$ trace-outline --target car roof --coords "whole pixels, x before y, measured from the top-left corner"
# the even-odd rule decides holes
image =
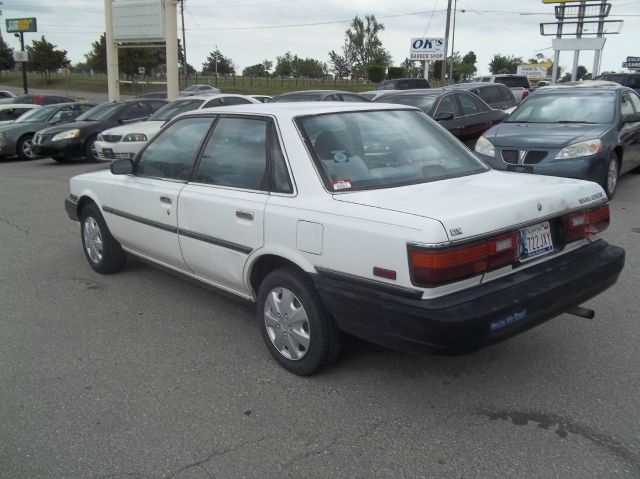
[[[238,97],[242,98],[251,99],[251,96],[238,94],[226,93],[214,93],[212,94],[187,96],[179,97],[170,102],[180,101],[201,100],[210,100],[215,98],[224,97]]]
[[[566,83],[554,84],[541,87],[536,90],[536,94],[544,92],[559,91],[566,92],[567,90],[576,91],[587,91],[591,92],[598,91],[607,91],[605,90],[615,91],[621,89],[629,89],[629,88],[614,82],[599,80],[593,80],[591,81],[567,82]]]
[[[220,114],[224,112],[274,116],[285,119],[302,116],[335,113],[365,111],[400,110],[420,110],[412,106],[380,103],[364,102],[317,101],[313,102],[256,103],[218,107],[209,109],[193,110],[179,115],[179,117],[189,116],[203,114],[203,112]]]
[[[441,88],[419,89],[397,90],[392,91],[392,92],[384,96],[416,95],[428,95],[432,96],[441,95],[450,91],[446,88],[440,87]]]
[[[283,96],[300,94],[304,95],[309,94],[324,94],[343,93],[356,94],[356,95],[359,93],[346,91],[336,90],[303,90],[301,91],[296,91],[284,93],[278,96]]]
[[[40,105],[28,103],[2,103],[4,104],[0,104],[0,109],[4,109],[21,108],[41,108],[42,106]]]
[[[497,85],[507,88],[504,84],[499,83],[481,82],[467,82],[465,83],[461,83],[449,85],[442,88],[447,89],[467,89],[483,87],[494,87]]]

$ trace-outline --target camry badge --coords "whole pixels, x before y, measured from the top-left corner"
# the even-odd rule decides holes
[[[538,211],[541,211],[542,209],[542,204],[540,203],[538,203],[537,206]]]

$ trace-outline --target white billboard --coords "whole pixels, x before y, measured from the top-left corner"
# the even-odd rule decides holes
[[[411,38],[410,56],[410,60],[424,60],[428,61],[437,60],[442,60],[445,58],[444,43],[444,38]]]
[[[157,42],[161,42],[165,41],[165,20],[163,4],[162,0],[118,0],[112,2],[113,36],[114,41],[124,43]]]

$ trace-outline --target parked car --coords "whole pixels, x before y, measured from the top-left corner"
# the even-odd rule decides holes
[[[476,141],[490,127],[502,121],[507,115],[504,111],[493,109],[478,97],[465,91],[455,91],[439,88],[437,89],[411,90],[389,94],[378,98],[376,102],[401,104],[414,106],[419,108],[437,121],[445,128],[470,148],[473,149]]]
[[[39,108],[39,105],[25,104],[17,104],[10,103],[6,104],[0,104],[0,125],[5,125],[13,123],[17,119],[26,113],[34,109]]]
[[[398,79],[392,79],[383,81],[379,83],[377,89],[382,90],[398,90],[421,89],[425,89],[432,88],[428,80],[424,78],[400,78]]]
[[[278,363],[295,374],[310,375],[338,357],[343,331],[397,349],[445,354],[473,351],[520,333],[565,312],[584,314],[575,307],[614,284],[624,265],[624,250],[606,243],[598,234],[609,224],[609,208],[602,188],[594,183],[571,179],[509,174],[492,170],[417,108],[387,104],[272,104],[268,103],[193,111],[175,118],[148,143],[135,160],[114,160],[109,169],[71,177],[65,207],[71,219],[79,220],[82,249],[91,268],[104,275],[122,269],[129,253],[257,304],[257,322],[267,348]],[[368,154],[365,147],[372,138],[386,143],[385,153]]]
[[[186,96],[199,95],[220,93],[220,89],[217,88],[210,85],[204,84],[194,84],[187,87],[179,92],[179,96]]]
[[[161,129],[164,124],[178,115],[191,110],[240,104],[260,103],[253,98],[241,95],[231,94],[214,94],[203,96],[191,96],[177,99],[165,105],[154,113],[148,120],[118,126],[106,130],[98,134],[95,144],[95,149],[97,157],[102,160],[125,159],[129,158],[133,159],[140,149]]]
[[[262,103],[268,103],[272,98],[272,96],[264,95],[248,95],[251,97],[257,100]]]
[[[361,92],[358,94],[366,98],[371,101],[374,101],[383,96],[400,91],[401,90],[375,90],[371,91]]]
[[[0,90],[0,103],[4,103],[7,102],[16,97],[16,95],[10,91],[6,90]]]
[[[61,103],[66,103],[75,102],[76,100],[72,98],[64,96],[52,95],[27,94],[25,95],[17,96],[10,100],[9,103],[22,104],[26,104],[47,105]]]
[[[369,102],[369,100],[363,96],[355,93],[332,90],[310,90],[306,91],[299,91],[291,92],[279,95],[272,98],[269,103],[292,102],[325,101],[365,102]]]
[[[476,81],[481,82],[498,83],[503,84],[510,88],[518,104],[528,96],[532,89],[529,80],[525,75],[509,74],[499,74],[497,75],[490,75],[478,77]]]
[[[585,179],[599,183],[610,199],[615,193],[620,175],[640,165],[640,96],[631,89],[620,85],[582,86],[555,86],[541,88],[524,102],[501,124],[489,130],[476,142],[475,151],[492,167],[502,170]]]
[[[162,91],[158,92],[152,92],[140,94],[135,97],[137,98],[150,98],[163,99],[167,99],[167,92],[165,91]]]
[[[609,73],[600,75],[594,79],[597,80],[602,80],[615,82],[624,86],[634,89],[638,93],[640,93],[640,72],[636,72],[634,73]]]
[[[38,131],[31,142],[33,151],[38,157],[49,156],[60,163],[84,157],[89,161],[99,161],[95,146],[98,133],[115,125],[142,120],[146,118],[168,102],[157,99],[136,99],[119,102],[104,103],[95,107],[76,118],[74,122],[63,125],[58,125]]]
[[[491,83],[469,82],[450,85],[444,88],[452,90],[461,90],[470,92],[479,97],[492,108],[504,110],[509,114],[516,107],[518,103],[510,88],[500,83]]]
[[[32,139],[36,132],[53,125],[59,125],[73,121],[77,117],[95,106],[95,104],[73,102],[75,103],[57,104],[41,107],[31,104],[32,109],[25,113],[11,124],[0,127],[0,157],[8,157],[17,155],[23,160],[28,160],[34,158],[32,147]]]

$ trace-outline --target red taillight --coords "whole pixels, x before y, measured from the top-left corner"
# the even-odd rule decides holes
[[[609,205],[605,205],[597,209],[579,212],[570,214],[564,217],[564,241],[567,243],[591,237],[596,234],[604,230],[609,226],[610,220],[610,216]]]
[[[525,99],[525,98],[529,96],[529,90],[525,89],[523,92],[523,94],[521,98],[521,101]]]
[[[518,236],[515,232],[460,246],[436,250],[429,250],[409,246],[410,263],[412,270],[413,284],[424,286],[434,286],[469,277],[511,264],[517,259],[518,245]]]

